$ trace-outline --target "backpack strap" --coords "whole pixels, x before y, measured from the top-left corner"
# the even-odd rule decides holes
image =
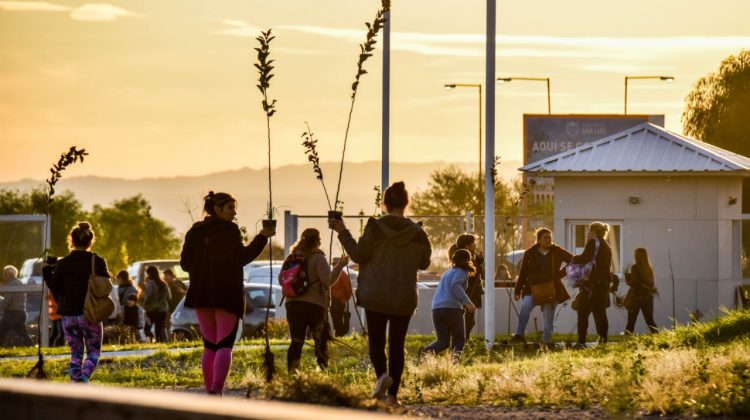
[[[92,252],[91,265],[91,276],[95,275],[95,256],[97,256],[93,253]]]

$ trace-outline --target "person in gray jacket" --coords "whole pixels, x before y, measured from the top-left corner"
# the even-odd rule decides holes
[[[404,366],[404,345],[410,319],[416,310],[418,299],[416,282],[418,270],[429,268],[432,245],[421,226],[403,215],[410,199],[403,182],[396,182],[385,190],[383,201],[388,214],[377,219],[370,218],[358,242],[354,239],[341,219],[328,219],[329,227],[337,231],[339,240],[352,260],[360,265],[356,295],[358,305],[365,308],[369,332],[368,336],[369,352],[377,378],[373,397],[394,405],[399,405],[397,397]],[[388,323],[388,360],[385,355],[386,331]]]
[[[144,303],[143,306],[149,319],[154,326],[154,333],[157,342],[167,342],[166,325],[166,317],[168,316],[169,304],[169,300],[171,296],[170,290],[166,282],[162,279],[156,266],[148,266],[146,270],[147,280]]]

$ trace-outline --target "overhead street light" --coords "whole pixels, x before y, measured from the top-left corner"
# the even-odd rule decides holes
[[[482,85],[478,84],[448,83],[450,84],[444,84],[444,88],[447,90],[452,90],[458,87],[462,87],[477,88],[479,96],[478,105],[479,124],[478,126],[479,148],[478,171],[479,187],[480,192],[482,188],[482,118]]]
[[[509,83],[515,80],[530,81],[541,81],[546,82],[547,90],[547,96],[548,114],[551,114],[551,109],[550,86],[550,78],[523,77],[503,77],[496,79],[498,83]]]
[[[676,79],[672,76],[625,76],[624,81],[624,114],[627,115],[628,91],[628,80],[651,79],[657,79],[669,83],[671,83]]]

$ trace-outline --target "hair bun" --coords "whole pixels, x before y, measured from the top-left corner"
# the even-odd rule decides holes
[[[87,222],[79,222],[78,224],[78,228],[83,231],[86,231],[90,229],[91,227],[91,225]]]
[[[405,190],[405,184],[403,181],[400,181],[393,183],[391,187],[396,189],[397,190],[402,191],[400,190]]]

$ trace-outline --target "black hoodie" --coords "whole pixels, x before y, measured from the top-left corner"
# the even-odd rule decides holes
[[[244,312],[243,267],[260,255],[267,242],[267,238],[258,234],[248,246],[243,245],[239,227],[234,223],[214,217],[208,217],[203,221],[195,223],[186,235],[180,262],[182,269],[189,273],[190,285],[187,292],[185,306],[192,308],[221,308],[242,318]]]
[[[386,314],[403,315],[413,315],[417,307],[418,299],[416,282],[418,269],[427,269],[430,265],[431,245],[426,234],[418,224],[407,218],[387,215],[378,219],[370,218],[359,241],[355,241],[348,230],[341,232],[338,236],[340,241],[353,261],[360,264],[360,270],[357,282],[358,286],[356,293],[359,305],[369,310]]]

